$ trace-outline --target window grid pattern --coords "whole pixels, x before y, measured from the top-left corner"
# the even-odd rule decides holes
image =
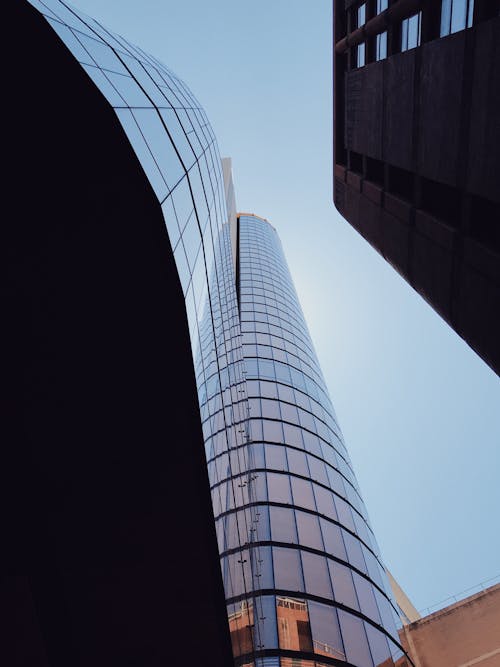
[[[212,484],[216,522],[231,634],[237,664],[268,664],[248,661],[255,653],[263,660],[269,651],[276,665],[320,665],[344,661],[361,667],[392,666],[402,659],[396,626],[398,619],[383,566],[327,391],[276,231],[266,220],[242,214],[239,218],[240,315],[246,374],[251,442],[244,449],[252,469],[238,477],[239,496],[232,496],[227,462],[235,453],[213,447],[208,473],[221,481]],[[252,530],[246,545],[238,527],[253,522]],[[297,651],[297,658],[274,657],[282,651]],[[260,598],[264,618],[257,618],[256,600]],[[253,630],[258,623],[261,632],[258,639]]]

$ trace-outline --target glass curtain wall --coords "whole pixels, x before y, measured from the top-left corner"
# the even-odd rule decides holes
[[[397,614],[390,597],[390,589],[359,490],[276,231],[266,220],[243,214],[239,218],[240,316],[248,398],[250,443],[244,446],[251,466],[248,476],[236,479],[245,489],[240,502],[230,496],[231,478],[214,485],[214,492],[229,500],[215,508],[233,646],[238,664],[304,666],[346,663],[363,667],[404,664],[396,627]],[[236,525],[247,515],[251,532],[238,537]],[[247,545],[239,546],[246,537]]]

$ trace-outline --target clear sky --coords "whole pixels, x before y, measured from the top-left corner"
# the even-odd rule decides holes
[[[332,203],[332,149],[331,0],[73,0],[73,4],[159,58],[186,82],[203,105],[214,128],[222,156],[232,156],[238,209],[267,217],[278,230],[385,561],[419,610],[500,574],[500,383],[497,377],[372,248],[336,212]]]

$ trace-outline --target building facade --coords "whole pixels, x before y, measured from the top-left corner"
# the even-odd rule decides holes
[[[13,34],[22,36],[7,87],[15,101],[9,123],[14,141],[7,147],[13,186],[6,189],[17,218],[6,229],[9,252],[7,264],[15,304],[9,321],[17,328],[11,336],[13,446],[8,458],[5,511],[7,578],[0,604],[6,664],[43,667],[182,664],[276,666],[350,665],[360,667],[404,664],[395,623],[396,615],[378,550],[275,230],[260,217],[236,213],[229,161],[221,164],[216,141],[203,109],[183,82],[157,60],[60,0],[15,2],[12,9]]]
[[[496,372],[500,372],[500,179],[500,128],[497,111],[500,100],[497,72],[500,64],[500,2],[492,0],[334,0],[334,201],[339,212],[414,288]]]
[[[437,611],[406,624],[399,630],[401,642],[411,657],[416,667],[425,667],[437,665],[441,667],[471,667],[476,664],[485,667],[498,667],[500,663],[500,585],[497,584]]]
[[[226,439],[219,410],[219,426],[208,430],[207,452],[215,515],[233,649],[237,665],[301,666],[307,667],[344,664],[374,666],[405,665],[396,629],[396,614],[385,573],[336,417],[327,391],[276,230],[264,218],[244,213],[237,215],[237,278],[241,337],[245,381],[242,396],[244,424],[240,430],[244,443],[226,450]]]

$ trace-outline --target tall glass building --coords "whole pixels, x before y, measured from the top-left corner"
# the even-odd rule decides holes
[[[207,453],[233,649],[237,663],[289,667],[345,663],[369,667],[404,663],[395,623],[395,611],[380,555],[306,325],[276,230],[267,220],[247,213],[238,215],[237,282],[245,378],[248,418],[242,431],[248,442],[226,452],[210,445]]]
[[[236,665],[259,667],[307,667],[344,664],[359,667],[405,665],[395,625],[396,616],[383,566],[275,229],[266,220],[250,214],[237,214],[229,161],[220,159],[215,138],[202,107],[184,83],[156,59],[60,0],[30,0],[72,55],[107,107],[148,184],[148,196],[163,217],[167,244],[161,246],[165,262],[175,261],[175,282],[184,299],[185,315],[176,314],[169,297],[151,307],[173,314],[176,331],[186,317],[192,359],[179,371],[188,378],[194,372],[213,512],[222,575],[214,577],[225,593],[228,631]],[[151,437],[163,436],[167,468],[164,483],[186,508],[185,526],[176,504],[165,510],[177,523],[177,532],[170,532],[167,551],[179,554],[167,579],[190,593],[173,597],[177,623],[187,623],[194,642],[206,624],[210,594],[205,591],[196,601],[196,577],[210,576],[209,535],[197,551],[192,545],[204,522],[191,507],[187,478],[171,474],[182,452],[192,447],[194,472],[189,484],[196,485],[196,439],[189,423],[172,433],[176,410],[167,402],[157,411]],[[166,347],[174,370],[165,379],[173,402],[179,367],[169,339],[159,341],[136,325],[142,347],[128,347],[123,365],[143,355],[150,339],[160,355]],[[124,302],[132,307],[130,327],[150,298],[147,291],[136,299],[132,283]],[[135,220],[133,231],[139,241],[149,228],[149,213]],[[102,288],[112,283],[116,259],[112,252],[106,259],[111,270],[101,272]],[[152,244],[148,251],[161,279],[161,258]],[[189,638],[182,649],[189,663],[200,660],[189,655]],[[154,363],[140,374],[147,379],[155,374]],[[171,629],[165,627],[166,646],[175,640]],[[113,327],[103,309],[102,326]],[[139,462],[145,444],[133,451]],[[143,664],[164,664],[152,658]],[[147,271],[147,252],[141,260]],[[202,664],[212,664],[208,655]]]

